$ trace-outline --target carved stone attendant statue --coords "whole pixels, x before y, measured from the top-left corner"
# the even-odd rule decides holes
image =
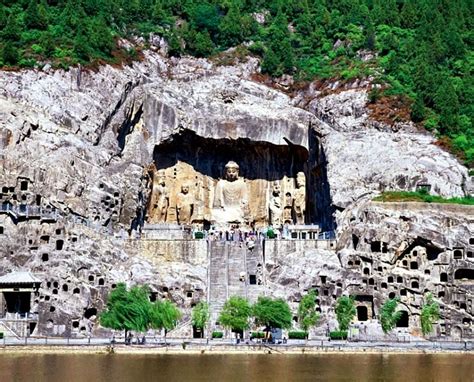
[[[186,183],[181,186],[181,191],[179,195],[178,193],[176,208],[177,206],[178,224],[190,224],[194,209],[194,205],[195,203],[194,198],[189,192],[189,187]]]
[[[216,224],[237,223],[243,223],[248,217],[248,193],[247,186],[243,179],[239,175],[239,167],[236,162],[230,161],[225,165],[225,178],[218,181],[215,191],[213,206],[212,217]]]
[[[298,172],[296,179],[296,186],[294,203],[294,207],[296,219],[296,224],[305,224],[306,195],[306,180],[304,172]]]
[[[293,224],[293,208],[294,201],[292,196],[290,192],[286,192],[284,200],[283,219],[283,223],[286,224]]]
[[[149,215],[149,222],[153,224],[162,223],[166,221],[168,206],[169,208],[169,194],[166,185],[165,174],[163,170],[158,171],[153,171],[153,181],[152,192],[150,200]]]
[[[281,188],[279,182],[275,181],[272,188],[272,195],[270,199],[269,209],[270,219],[270,224],[274,227],[279,228],[282,224],[282,216],[283,212],[281,196]]]

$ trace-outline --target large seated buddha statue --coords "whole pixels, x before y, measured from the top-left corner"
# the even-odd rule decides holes
[[[213,223],[219,226],[231,224],[241,224],[248,221],[248,188],[243,178],[239,177],[239,167],[237,163],[232,160],[225,165],[225,178],[219,180],[215,189],[212,213],[212,217]]]

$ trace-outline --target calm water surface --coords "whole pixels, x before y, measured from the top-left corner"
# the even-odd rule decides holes
[[[145,381],[181,381],[185,382],[198,381],[269,381],[273,382],[286,381],[401,381],[405,382],[428,381],[442,381],[446,382],[465,381],[474,382],[474,354],[465,354],[423,355],[419,354],[401,355],[375,354],[371,355],[359,354],[352,355],[342,354],[312,355],[147,355],[125,355],[119,354],[105,355],[84,355],[54,354],[24,355],[2,354],[0,358],[0,381],[46,381],[50,382],[101,381],[111,381],[115,382],[128,381],[138,382]]]

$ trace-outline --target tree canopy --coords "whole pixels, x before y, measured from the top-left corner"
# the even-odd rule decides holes
[[[429,335],[433,330],[433,325],[435,321],[439,319],[440,313],[440,308],[438,303],[434,301],[432,294],[428,293],[425,297],[425,301],[421,309],[420,319],[421,327],[423,335]]]
[[[202,301],[201,301],[193,308],[192,313],[192,325],[199,329],[204,329],[206,326],[208,322],[210,317],[209,306],[206,302]]]
[[[387,299],[381,307],[380,312],[379,319],[384,333],[388,333],[395,327],[397,323],[400,319],[402,314],[400,311],[396,311],[399,299]]]
[[[300,326],[303,331],[308,332],[311,327],[315,326],[318,321],[320,316],[317,310],[316,300],[317,294],[316,290],[312,289],[306,295],[302,297],[298,309],[298,318]]]
[[[32,67],[50,61],[54,66],[67,67],[71,65],[121,61],[137,57],[136,49],[120,48],[119,37],[148,36],[152,32],[167,38],[171,55],[191,54],[197,56],[213,56],[224,50],[245,43],[246,53],[261,56],[262,72],[271,76],[291,74],[299,81],[333,78],[346,81],[370,75],[382,84],[381,97],[397,97],[411,108],[411,118],[444,138],[442,142],[456,152],[470,167],[474,166],[473,52],[474,8],[472,0],[324,0],[320,1],[282,0],[136,0],[131,1],[115,0],[11,0],[0,3],[0,66]]]
[[[146,286],[134,286],[128,290],[124,283],[119,283],[116,288],[111,291],[108,297],[106,308],[100,315],[100,322],[102,326],[116,330],[144,332],[150,328],[157,329],[164,329],[168,331],[174,328],[181,317],[181,313],[175,304],[167,300],[151,303],[149,297],[149,288]]]
[[[259,297],[253,308],[253,316],[254,316],[256,325],[261,326],[265,326],[269,328],[278,328],[287,329],[291,327],[292,321],[292,315],[287,302],[282,299],[272,299],[268,297]]]
[[[245,330],[249,328],[249,320],[252,313],[252,309],[247,299],[237,296],[231,296],[225,303],[222,309],[220,314],[219,319],[220,324],[224,326],[233,330]]]
[[[337,299],[335,310],[336,315],[339,326],[339,330],[343,331],[347,331],[350,323],[354,317],[356,313],[354,298],[353,296],[342,296]]]

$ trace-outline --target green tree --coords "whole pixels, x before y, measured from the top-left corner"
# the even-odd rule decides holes
[[[268,297],[259,297],[252,310],[256,325],[261,326],[265,326],[267,330],[271,330],[273,328],[278,328],[287,329],[291,327],[292,323],[292,314],[287,302],[282,299],[272,299]]]
[[[100,316],[100,323],[102,326],[116,330],[124,330],[127,338],[127,332],[131,330],[139,332],[143,332],[147,330],[149,325],[150,313],[149,291],[147,286],[134,286],[129,291],[124,283],[119,283],[115,289],[111,291],[108,297],[105,311]]]
[[[344,331],[348,331],[349,325],[356,313],[355,301],[353,296],[342,296],[337,299],[335,311],[338,323],[339,323],[339,330]]]
[[[20,35],[22,30],[16,14],[12,12],[9,16],[7,20],[7,23],[4,29],[1,33],[1,34],[3,38],[11,43],[12,42],[17,43],[20,38]]]
[[[231,296],[225,303],[221,312],[219,316],[219,322],[225,327],[229,328],[233,330],[245,330],[249,328],[249,319],[252,313],[252,309],[247,299],[237,296]]]
[[[18,63],[19,59],[19,53],[17,48],[12,44],[6,44],[1,51],[2,62],[7,65],[15,65]]]
[[[37,0],[30,0],[29,4],[25,12],[24,21],[28,28],[37,29],[43,30],[47,28],[48,24],[48,17],[45,4],[41,2],[38,6]]]
[[[150,303],[150,315],[149,325],[151,328],[159,330],[164,329],[165,331],[165,343],[166,339],[167,332],[175,328],[178,322],[182,315],[180,311],[175,304],[168,300],[162,301],[155,301],[154,303]]]
[[[381,307],[379,318],[382,328],[385,334],[389,332],[396,326],[396,323],[400,320],[401,316],[401,311],[396,311],[399,299],[395,298],[396,299],[387,299]]]
[[[425,303],[422,305],[420,317],[421,327],[423,335],[427,335],[433,331],[433,325],[435,321],[439,319],[440,315],[440,311],[439,304],[435,302],[431,293],[428,293],[425,297]]]
[[[201,301],[193,308],[192,313],[192,325],[201,330],[202,333],[204,333],[204,329],[206,326],[210,318],[209,306],[206,302],[202,301]]]
[[[316,290],[313,289],[301,299],[298,309],[298,319],[302,330],[308,333],[310,328],[316,325],[318,321],[320,316],[316,309],[317,309],[316,300],[317,294]]]

